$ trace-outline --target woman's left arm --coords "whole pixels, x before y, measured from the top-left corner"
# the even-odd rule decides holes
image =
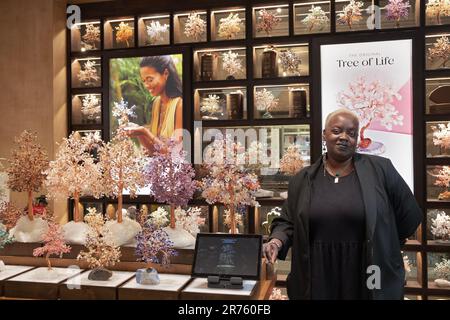
[[[175,130],[179,129],[183,129],[183,103],[181,97],[178,102],[176,107],[175,118]]]
[[[389,197],[394,210],[399,240],[403,242],[405,239],[413,234],[422,221],[423,213],[409,187],[397,171],[390,160],[388,159],[386,169],[386,181]]]

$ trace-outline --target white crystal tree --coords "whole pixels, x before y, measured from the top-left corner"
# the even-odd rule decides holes
[[[80,210],[79,200],[83,196],[91,196],[98,198],[103,194],[102,176],[102,171],[95,158],[92,153],[103,144],[99,132],[89,133],[82,137],[78,132],[73,132],[68,138],[64,138],[58,149],[55,160],[51,161],[49,168],[46,172],[47,176],[45,183],[48,193],[49,199],[62,199],[71,198],[74,200],[73,221],[70,222],[63,226],[64,236],[67,242],[78,244],[84,244],[88,230],[88,226],[83,222],[83,216]]]
[[[236,37],[239,33],[241,29],[242,24],[242,20],[240,18],[238,13],[235,14],[231,13],[225,18],[221,18],[219,22],[218,35],[223,38],[230,39],[236,38]]]
[[[450,216],[445,213],[444,211],[439,211],[441,212],[438,212],[435,219],[432,219],[431,233],[437,238],[442,240],[443,241],[449,241],[450,239]]]
[[[221,100],[219,96],[215,94],[209,94],[208,96],[203,98],[201,106],[200,111],[203,114],[202,119],[211,119],[215,120],[219,118],[218,117],[214,115],[218,114],[222,115],[223,114],[223,110],[221,106]]]
[[[229,51],[222,54],[223,64],[223,69],[227,74],[228,75],[227,80],[230,80],[235,79],[235,75],[236,75],[241,72],[242,72],[243,68],[241,61],[239,58],[239,54],[230,50]]]
[[[274,117],[269,113],[277,109],[279,104],[279,99],[274,97],[273,93],[265,88],[261,89],[263,90],[256,90],[255,93],[255,105],[257,110],[263,112],[264,112],[263,117],[264,118],[270,118]]]
[[[114,101],[113,116],[118,119],[119,126],[112,140],[104,145],[99,151],[99,164],[102,169],[103,175],[103,191],[104,195],[118,199],[116,221],[108,221],[107,225],[117,245],[123,245],[128,244],[133,241],[136,234],[140,232],[141,228],[138,222],[123,216],[123,194],[126,189],[129,193],[130,197],[136,197],[139,189],[145,186],[143,174],[144,159],[137,154],[133,141],[128,136],[125,129],[129,124],[129,117],[134,115],[134,106],[129,107],[126,101],[122,100],[118,103]]]
[[[309,31],[316,29],[320,31],[321,30],[328,25],[329,21],[329,19],[324,10],[322,10],[320,6],[317,6],[311,5],[311,8],[307,11],[309,11],[309,13],[302,21],[303,25],[304,23]]]

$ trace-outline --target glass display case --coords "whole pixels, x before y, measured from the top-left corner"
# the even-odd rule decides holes
[[[204,128],[195,132],[195,149],[197,153],[196,158],[200,159],[206,147],[215,139],[222,139],[226,136],[235,137],[245,150],[254,156],[250,157],[252,162],[246,162],[245,167],[248,171],[256,173],[259,177],[259,181],[262,189],[257,196],[258,198],[271,197],[283,197],[282,193],[286,192],[288,185],[290,171],[280,165],[288,161],[283,159],[291,146],[295,146],[295,153],[298,154],[295,164],[301,167],[306,166],[310,164],[310,125],[280,125],[278,126],[231,127]]]
[[[266,37],[289,36],[289,4],[281,4],[277,5],[263,6],[253,7],[253,24],[253,35],[255,38]]]
[[[151,46],[166,45],[170,44],[170,14],[152,14],[150,15],[140,16],[138,19],[138,43],[140,47]]]
[[[441,33],[437,34],[432,34],[426,35],[425,40],[426,68],[427,70],[450,69],[450,33]]]
[[[236,226],[239,234],[249,234],[248,213],[248,207],[239,207],[235,212]],[[228,220],[229,218],[229,211],[223,206],[217,206],[218,212],[218,232],[226,233],[230,233],[230,224]]]
[[[402,254],[405,271],[405,286],[415,288],[420,288],[422,280],[421,279],[421,272],[417,269],[421,264],[421,256],[420,252],[408,251],[402,251]]]
[[[330,21],[331,1],[315,1],[305,0],[294,4],[294,35],[322,33],[326,33],[330,32]]]
[[[101,79],[101,58],[97,57],[89,57],[87,58],[77,58],[72,60],[71,67],[72,74],[71,78],[72,88],[84,88],[101,87],[102,82]]]
[[[415,27],[420,25],[420,0],[380,0],[379,4],[380,8],[381,22],[381,28],[384,29],[400,28],[409,27]]]
[[[433,114],[450,114],[450,78],[430,78],[426,80],[426,113]]]
[[[450,121],[439,121],[437,122],[426,122],[426,153],[428,158],[437,157],[450,157]]]
[[[305,76],[309,75],[309,48],[307,43],[300,43],[296,44],[280,44],[260,46],[254,47],[253,61],[255,78],[273,78],[282,77]]]
[[[195,81],[233,80],[246,79],[246,47],[235,47],[237,48],[205,49],[194,51],[194,77]]]
[[[92,51],[101,49],[101,29],[100,20],[91,20],[85,21],[73,25],[71,29],[71,52],[81,52]]]
[[[427,209],[427,243],[430,245],[443,245],[450,246],[450,209],[441,208],[443,209]]]
[[[309,117],[310,104],[309,103],[309,84],[300,84],[284,85],[260,86],[254,86],[254,118],[257,119],[282,118],[287,118],[304,119]]]
[[[450,254],[448,253],[429,252],[427,261],[428,275],[428,288],[433,289],[443,289],[450,290]]]
[[[241,39],[245,39],[246,35],[246,15],[245,8],[226,8],[228,9],[212,10],[211,13],[211,41],[226,40]]]
[[[448,177],[450,176],[450,166],[427,166],[427,201],[450,201],[450,191],[449,189],[450,185],[450,181]]]
[[[123,17],[121,18],[117,18],[109,19],[105,20],[104,27],[104,48],[109,49],[130,48],[135,46],[135,21],[133,17]]]
[[[247,119],[247,91],[245,87],[225,87],[221,88],[215,88],[199,89],[195,90],[194,99],[195,120],[238,120]]]
[[[375,23],[369,24],[369,17],[373,16],[374,1],[370,0],[360,0],[362,1],[354,0],[335,0],[336,22],[336,32],[344,32],[366,30],[370,30],[375,28]]]
[[[255,208],[255,233],[260,234],[266,236],[270,236],[270,227],[272,222],[274,218],[280,215],[281,211],[281,206],[272,206],[262,205]]]
[[[435,25],[441,25],[450,24],[450,3],[445,0],[427,0],[425,6],[425,24],[430,26]]]
[[[173,17],[174,21],[174,43],[184,43],[207,42],[207,11],[193,11],[191,12],[179,12],[175,13]]]
[[[102,101],[101,94],[79,94],[72,96],[72,105],[71,103],[72,111],[72,115],[71,119],[72,125],[97,124],[101,124],[101,119],[102,115],[101,111],[102,107]]]

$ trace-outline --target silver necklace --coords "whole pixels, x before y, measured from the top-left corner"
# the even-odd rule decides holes
[[[331,175],[334,176],[334,182],[335,184],[339,183],[339,178],[341,175],[339,171],[337,171],[333,174],[331,169],[329,167],[326,158],[326,154],[323,155],[324,171],[324,176],[326,176],[327,167],[328,165],[328,170]],[[344,173],[347,168],[351,165],[352,161],[351,161],[340,171]]]

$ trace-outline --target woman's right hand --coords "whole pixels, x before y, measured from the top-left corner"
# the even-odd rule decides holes
[[[149,130],[142,126],[136,126],[134,127],[128,127],[124,128],[125,133],[130,137],[135,138],[140,138],[138,137],[143,136],[147,135],[147,131]]]
[[[268,261],[266,262],[274,264],[276,260],[278,255],[279,250],[281,249],[282,243],[279,239],[273,239],[268,242],[264,244],[263,245],[263,257]]]

